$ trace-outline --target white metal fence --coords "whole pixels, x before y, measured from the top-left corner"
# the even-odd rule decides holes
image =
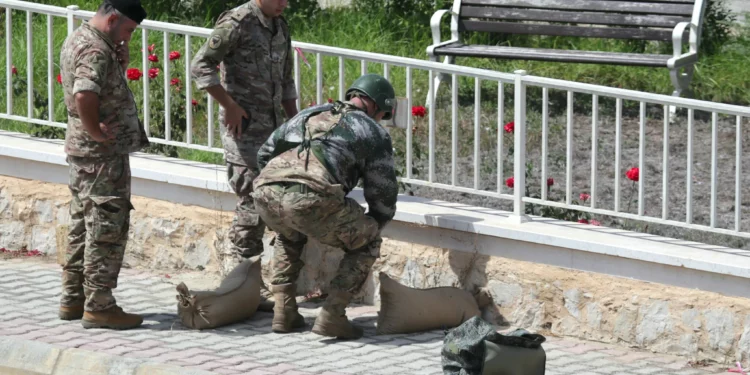
[[[415,160],[413,118],[404,132],[404,172],[401,182],[505,200],[513,204],[514,220],[525,222],[525,207],[530,204],[589,213],[749,238],[748,226],[743,226],[743,184],[743,137],[749,136],[744,120],[750,117],[750,108],[532,76],[520,70],[512,74],[313,44],[294,42],[294,71],[299,94],[298,107],[303,105],[302,98],[308,94],[302,82],[313,77],[303,73],[304,65],[313,73],[305,54],[315,58],[314,85],[316,103],[324,102],[327,91],[337,91],[338,98],[343,98],[346,81],[354,79],[356,74],[345,75],[349,63],[357,62],[360,74],[372,70],[373,63],[380,67],[377,71],[389,77],[398,69],[400,76],[393,80],[403,83],[404,91],[399,93],[409,99],[410,106],[415,103],[415,87],[427,83],[427,162]],[[206,101],[205,132],[196,133],[193,90],[190,80],[190,61],[198,40],[201,44],[210,33],[209,29],[146,20],[140,27],[143,120],[151,142],[214,152],[222,152],[216,138],[215,104],[208,95],[200,94]],[[6,69],[6,111],[0,119],[65,128],[64,117],[55,118],[56,106],[62,106],[60,89],[55,90],[55,65],[60,56],[54,52],[62,40],[54,35],[54,20],[64,18],[69,34],[80,21],[93,17],[93,12],[79,10],[74,6],[63,8],[12,0],[0,0],[0,6],[5,7]],[[34,55],[34,16],[46,16],[46,67],[47,113],[35,111],[33,90],[26,90],[26,116],[15,113],[14,101],[13,32],[13,10],[26,13],[26,80],[29,87],[34,87],[34,70],[43,58]],[[566,93],[564,198],[553,201],[544,185],[550,175],[548,160],[551,152],[549,140],[554,119],[550,114],[550,90]],[[639,103],[637,209],[633,212],[622,208],[623,156],[623,104],[627,101]],[[705,198],[695,196],[695,164],[694,159],[695,112],[709,112],[711,138],[709,218],[706,222],[694,222],[694,207]],[[575,96],[591,95],[591,114],[584,118],[590,122],[590,170],[587,197],[580,202],[576,199],[578,178],[574,174],[576,148],[580,134],[573,131],[580,121],[574,110]],[[608,152],[615,159],[611,169],[613,185],[602,187],[600,161],[600,129],[612,127],[601,123],[600,103],[606,100],[614,100],[614,152]],[[541,150],[539,176],[540,194],[537,198],[527,195],[527,154],[534,151],[528,147],[527,125],[541,123],[539,146]],[[648,125],[647,104],[664,106],[661,168],[646,165],[647,145],[655,128]],[[669,150],[685,145],[686,149],[684,187],[685,198],[678,211],[685,211],[684,217],[675,217],[673,198],[676,182],[671,171],[675,161]],[[466,158],[459,155],[462,145],[460,113],[467,107],[473,111],[472,132],[473,149]],[[450,114],[443,115],[433,92],[434,78],[439,76],[450,78]],[[152,78],[145,78],[150,66],[149,37],[150,33],[162,33],[159,60],[164,60],[163,71],[157,71]],[[733,142],[734,154],[731,159],[719,152],[727,130],[719,115],[734,117]],[[180,141],[173,138],[173,99],[183,103],[185,133]],[[661,200],[660,215],[648,215],[646,191],[656,183],[661,183]],[[719,172],[733,169],[734,180],[732,202],[719,201],[718,190],[728,185],[719,179]],[[436,141],[445,134],[439,131],[438,124],[448,123],[450,135],[449,160],[443,165]],[[460,80],[473,80],[473,107],[459,104]],[[527,89],[541,89],[541,113],[529,112],[527,104]],[[482,92],[496,90],[495,117],[488,120],[488,112],[483,110]],[[338,59],[337,88],[325,84],[335,78],[323,73],[326,59]],[[175,36],[184,38],[184,56],[171,63],[170,46]],[[668,106],[687,109],[686,123],[669,123]],[[512,145],[505,145],[503,139],[506,113],[511,111],[514,125]],[[687,128],[686,142],[670,142],[670,127]],[[174,98],[174,78],[177,74],[184,78],[185,97]],[[491,144],[493,170],[483,175],[482,170],[488,162],[487,150],[482,150],[483,142]],[[467,186],[460,185],[460,174],[465,171],[464,164],[472,170],[472,182]],[[413,171],[414,164],[427,164],[426,178],[419,178]],[[733,210],[731,224],[722,226],[717,218]],[[150,82],[157,79],[162,75],[163,87],[151,92]],[[512,173],[505,174],[504,167],[512,147]],[[506,88],[512,88],[512,108],[506,108]],[[450,171],[442,182],[435,167]],[[150,132],[163,126],[163,136],[156,136]],[[164,115],[157,125],[151,121],[155,114]],[[152,97],[157,94],[163,95],[162,103],[155,103]],[[602,196],[611,197],[610,207],[605,207]],[[164,110],[155,109],[157,104],[163,105]],[[513,176],[512,185],[505,179]]]

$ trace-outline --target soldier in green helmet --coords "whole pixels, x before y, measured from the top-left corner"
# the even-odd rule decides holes
[[[351,324],[345,315],[345,309],[354,294],[359,291],[379,255],[382,230],[395,214],[398,190],[391,139],[386,129],[377,122],[392,118],[396,101],[394,89],[386,78],[370,73],[357,79],[345,94],[346,100],[307,108],[277,129],[259,150],[258,159],[260,174],[255,180],[253,197],[259,214],[276,235],[271,286],[275,301],[272,328],[274,332],[288,332],[305,327],[304,318],[297,312],[295,283],[303,266],[301,255],[308,238],[312,237],[322,243],[342,249],[345,253],[336,275],[327,290],[328,296],[312,330],[319,335],[353,340],[362,336],[362,329]],[[347,195],[362,179],[364,196],[368,204],[368,211]]]

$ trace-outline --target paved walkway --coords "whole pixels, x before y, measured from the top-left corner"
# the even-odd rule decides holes
[[[439,331],[408,335],[375,336],[376,309],[369,306],[352,307],[347,314],[365,328],[365,337],[356,341],[342,341],[327,339],[309,332],[318,306],[304,302],[302,312],[308,324],[306,332],[281,335],[270,332],[272,314],[259,312],[251,319],[243,323],[200,332],[183,327],[176,316],[175,284],[185,279],[186,275],[158,275],[127,269],[123,270],[115,297],[127,311],[144,314],[144,327],[129,331],[85,330],[77,323],[57,319],[60,284],[60,268],[55,263],[26,259],[0,260],[0,337],[48,343],[63,348],[74,348],[210,371],[219,374],[280,374],[293,375],[316,374],[442,374],[440,356],[443,334]],[[690,368],[686,359],[640,352],[625,348],[573,340],[550,337],[544,345],[548,358],[546,375],[567,374],[583,375],[600,374],[673,374],[696,375],[726,373],[726,368]],[[194,282],[187,280],[188,287],[197,289]]]

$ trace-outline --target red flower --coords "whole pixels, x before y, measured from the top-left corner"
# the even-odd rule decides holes
[[[551,186],[554,185],[554,181],[553,178],[548,178],[547,181],[547,186]]]
[[[148,46],[148,51],[149,53],[153,53],[155,49],[155,44],[150,44],[152,45]]]
[[[177,86],[180,85],[181,82],[179,78],[173,78],[171,81],[171,85],[173,86]]]
[[[150,70],[149,68],[148,74],[149,78],[153,79],[157,77],[159,73],[159,69],[157,68],[151,68]]]
[[[422,106],[413,106],[412,109],[412,115],[416,117],[425,117],[426,113],[426,108]]]
[[[514,126],[515,126],[514,122],[508,122],[510,123],[505,124],[504,129],[506,133],[513,133],[514,131]]]
[[[18,72],[17,68],[13,65],[12,66],[12,73],[13,75],[17,75],[18,73]]]
[[[637,182],[639,181],[639,168],[635,167],[632,168],[626,172],[626,177],[631,180]]]
[[[592,219],[590,222],[591,225],[597,226],[601,226],[601,223],[597,220]]]
[[[586,224],[589,224],[589,221],[586,219],[580,219],[579,218],[578,223]]]
[[[150,54],[148,57],[148,60],[152,62],[159,62],[159,60],[158,56],[154,54]]]
[[[505,183],[508,188],[513,188],[514,186],[514,177],[509,177],[506,181]]]
[[[61,74],[58,74],[57,77],[57,82],[60,84],[62,84],[62,78]]]
[[[579,197],[583,202],[586,202],[590,197],[590,195],[586,193],[581,193]]]
[[[328,103],[333,103],[333,99],[329,98],[328,99]]]
[[[128,79],[132,81],[139,80],[143,75],[141,71],[139,69],[135,68],[129,68],[126,73]]]
[[[171,61],[179,59],[181,56],[181,54],[177,51],[171,51],[169,55],[169,60]]]
[[[198,105],[198,101],[196,99],[192,99],[192,104],[193,106],[197,106]]]

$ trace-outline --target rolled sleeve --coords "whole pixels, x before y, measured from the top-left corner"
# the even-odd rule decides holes
[[[86,91],[90,91],[99,95],[105,83],[110,62],[110,56],[101,50],[92,48],[84,50],[80,53],[75,65],[75,70],[73,78],[73,94]]]
[[[74,80],[73,90],[72,94],[76,94],[82,92],[95,92],[98,96],[101,92],[101,87],[95,82],[89,79],[83,78],[78,78]]]
[[[199,50],[192,61],[191,75],[198,88],[202,90],[217,85],[221,83],[216,68],[223,60],[225,56],[235,49],[239,38],[239,26],[237,22],[230,17],[222,17],[208,39]]]

